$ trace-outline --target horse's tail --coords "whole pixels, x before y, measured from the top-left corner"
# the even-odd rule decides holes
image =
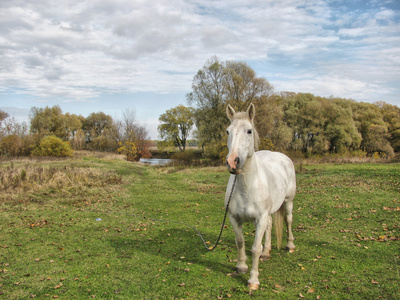
[[[282,205],[278,211],[274,213],[274,224],[277,241],[277,248],[280,249],[282,244],[283,229],[284,215],[284,205]]]

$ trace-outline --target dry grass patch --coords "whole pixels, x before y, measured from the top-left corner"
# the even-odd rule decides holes
[[[29,202],[36,199],[45,198],[49,198],[56,199],[60,197],[65,198],[83,197],[81,199],[86,199],[100,191],[101,192],[109,190],[114,185],[122,183],[122,176],[110,171],[87,167],[75,167],[71,165],[63,166],[48,166],[38,163],[18,165],[12,164],[6,167],[0,168],[0,198],[3,203],[13,204]]]

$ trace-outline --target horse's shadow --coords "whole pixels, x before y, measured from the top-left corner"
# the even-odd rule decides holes
[[[211,251],[206,250],[201,240],[198,236],[192,229],[179,228],[168,224],[167,229],[161,228],[158,231],[158,226],[146,234],[142,231],[138,232],[133,231],[128,236],[114,237],[108,240],[111,246],[115,248],[116,254],[126,258],[137,256],[138,251],[151,255],[162,256],[164,261],[181,261],[184,256],[184,261],[189,263],[203,266],[206,269],[211,269],[215,272],[219,272],[225,275],[232,274],[232,278],[241,284],[246,283],[245,275],[236,276],[235,269],[236,263],[232,261],[237,255],[234,237],[228,237],[221,242],[217,248]],[[214,236],[214,233],[207,233],[206,238],[211,240]],[[214,254],[218,258],[212,257]]]

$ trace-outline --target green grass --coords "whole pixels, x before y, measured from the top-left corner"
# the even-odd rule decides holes
[[[237,274],[233,271],[237,254],[232,230],[228,222],[219,246],[211,252],[205,250],[200,239],[191,228],[179,224],[153,221],[146,218],[167,219],[196,226],[204,235],[206,240],[213,244],[218,235],[224,212],[223,201],[226,185],[229,175],[224,168],[209,168],[181,170],[170,168],[152,168],[116,159],[83,157],[76,159],[35,162],[3,162],[0,166],[4,184],[0,192],[0,299],[52,298],[73,299],[210,299],[272,298],[277,299],[400,299],[400,264],[399,259],[400,233],[400,164],[356,164],[303,166],[297,175],[298,191],[295,201],[294,217],[295,253],[290,253],[273,248],[270,261],[260,263],[261,289],[250,294],[246,286],[249,274]],[[244,226],[250,266],[254,228],[252,224]],[[41,181],[30,173],[40,168],[49,169],[57,178],[43,177]],[[14,172],[13,185],[8,184],[10,169]]]

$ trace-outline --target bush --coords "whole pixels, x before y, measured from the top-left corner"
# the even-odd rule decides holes
[[[117,149],[118,153],[125,154],[127,159],[127,161],[139,161],[140,159],[140,157],[138,155],[137,147],[134,141],[128,141],[130,140],[122,142],[119,143],[121,147]]]
[[[30,155],[31,152],[33,148],[34,142],[34,137],[30,135],[21,136],[13,134],[14,135],[9,135],[2,138],[0,142],[0,155],[3,156],[24,156]]]
[[[209,159],[220,162],[224,162],[228,153],[228,150],[227,145],[225,141],[219,142],[214,141],[214,142],[207,144],[204,148],[204,156]]]
[[[20,136],[16,135],[10,135],[3,137],[1,140],[0,147],[0,151],[2,156],[17,156],[21,155],[22,141]]]
[[[70,142],[65,142],[63,141],[59,138],[55,136],[47,136],[43,138],[42,138],[39,143],[37,147],[33,151],[32,155],[37,156],[49,156],[64,157],[71,156],[73,155],[73,151],[69,143]]]
[[[270,139],[266,138],[262,138],[264,139],[260,139],[259,148],[259,150],[269,150],[273,151],[275,150],[275,146]]]

